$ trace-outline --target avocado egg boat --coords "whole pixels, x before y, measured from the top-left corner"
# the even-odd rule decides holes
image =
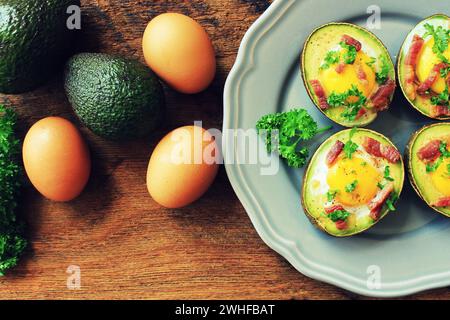
[[[303,80],[307,91],[311,99],[321,112],[333,121],[345,127],[364,126],[374,121],[380,111],[386,110],[391,103],[396,86],[395,69],[388,51],[383,44],[374,34],[359,26],[347,23],[329,23],[314,30],[305,42],[301,58],[301,68]]]
[[[388,138],[374,131],[354,127],[356,128],[340,131],[329,138],[320,146],[311,159],[305,172],[301,194],[301,198],[304,211],[309,220],[321,230],[333,236],[340,237],[355,235],[368,229],[377,223],[391,210],[395,210],[394,206],[403,188],[404,176],[403,160],[398,150]]]
[[[436,211],[450,218],[450,123],[438,123],[426,126],[414,133],[409,142],[406,151],[407,166],[411,184],[418,194],[426,203],[430,207]]]
[[[423,114],[431,118],[440,119],[450,119],[449,91],[450,81],[450,18],[443,14],[437,14],[426,19],[417,24],[407,36],[400,50],[397,63],[398,74],[400,86],[406,98],[413,107]]]

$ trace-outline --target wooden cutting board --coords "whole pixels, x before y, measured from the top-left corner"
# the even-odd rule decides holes
[[[240,42],[246,30],[269,5],[269,1],[233,0],[157,1],[131,0],[84,0],[83,4],[82,35],[78,50],[121,54],[143,60],[141,50],[141,37],[148,21],[158,14],[170,11],[189,15],[205,27],[215,45],[218,61],[218,74],[211,88],[200,94],[190,96],[176,93],[166,88],[168,119],[164,126],[150,138],[125,144],[109,142],[97,137],[81,126],[72,112],[64,94],[60,75],[36,91],[18,96],[0,95],[0,103],[14,106],[19,114],[19,131],[21,139],[35,121],[50,115],[64,116],[78,124],[89,143],[93,157],[93,174],[86,190],[77,200],[66,204],[54,203],[44,199],[30,186],[25,187],[21,211],[27,221],[30,246],[18,267],[0,280],[0,298],[41,299],[233,299],[297,299],[362,298],[338,288],[312,280],[300,274],[281,257],[266,246],[258,236],[243,208],[233,192],[223,168],[213,186],[201,200],[184,209],[172,210],[161,208],[148,196],[145,179],[149,156],[159,139],[172,129],[201,119],[205,128],[222,128],[222,98],[224,82],[234,62]],[[442,289],[417,295],[412,298],[450,298],[450,289]],[[80,275],[80,289],[74,289],[75,281],[68,287],[69,269]]]

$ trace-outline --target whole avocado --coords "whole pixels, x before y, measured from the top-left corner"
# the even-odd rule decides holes
[[[76,32],[67,28],[67,20],[71,16],[67,12],[69,6],[74,5],[80,6],[80,0],[0,0],[0,93],[15,94],[30,91],[43,83],[50,78],[56,69],[61,66],[66,58]]]
[[[141,137],[153,131],[162,120],[164,111],[164,94],[160,82],[151,70],[137,61],[100,53],[81,53],[74,56],[67,62],[65,70],[65,88],[68,99],[77,115],[87,128],[100,136],[112,140],[125,140],[130,138]]]

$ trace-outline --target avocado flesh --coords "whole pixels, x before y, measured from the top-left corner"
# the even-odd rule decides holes
[[[405,97],[412,106],[421,113],[427,117],[434,118],[431,113],[432,104],[429,98],[418,95],[414,101],[409,99],[405,92],[405,64],[404,62],[409,50],[413,36],[417,34],[422,37],[426,31],[423,26],[424,24],[428,23],[434,26],[442,26],[448,29],[449,17],[443,14],[439,14],[430,17],[418,23],[411,31],[405,39],[404,43],[402,45],[398,56],[397,63],[397,68],[400,87]],[[450,119],[450,116],[441,116],[437,119]],[[427,41],[433,37],[429,36],[424,40]],[[421,57],[419,55],[418,59]]]
[[[380,56],[384,56],[390,67],[389,77],[395,81],[395,69],[393,63],[387,50],[380,40],[374,35],[368,31],[355,25],[346,23],[331,23],[320,27],[313,31],[305,43],[302,53],[301,64],[301,68],[303,80],[308,93],[312,101],[319,109],[323,113],[333,121],[343,126],[348,127],[358,126],[359,127],[367,125],[374,121],[377,116],[377,111],[368,108],[366,116],[352,121],[342,117],[342,113],[347,109],[345,106],[339,107],[331,107],[326,110],[320,109],[318,100],[310,83],[311,80],[320,78],[320,68],[324,62],[327,52],[338,50],[341,39],[344,34],[351,36],[362,43],[362,49],[368,56],[377,58],[377,63],[373,64],[376,66]],[[337,65],[331,65],[334,69]]]
[[[68,54],[70,46],[73,45],[73,38],[77,31],[67,29],[66,22],[69,16],[66,12],[69,5],[80,5],[80,0],[0,0],[0,93],[15,94],[30,91],[48,80],[63,63]]]
[[[96,134],[102,137],[113,140],[125,140],[130,138],[141,137],[155,130],[162,120],[164,111],[164,96],[162,87],[158,79],[149,68],[136,61],[110,55],[93,53],[84,53],[73,56],[67,63],[65,73],[65,86],[66,94],[75,112],[82,122],[86,126]]]
[[[440,140],[446,137],[450,136],[450,123],[439,123],[437,124],[429,125],[417,131],[412,137],[408,145],[406,152],[409,177],[412,185],[418,194],[425,202],[431,208],[446,216],[450,217],[450,207],[439,207],[441,208],[433,207],[431,204],[437,201],[441,197],[446,196],[438,191],[431,178],[431,173],[426,173],[426,164],[418,158],[417,152],[429,142],[433,140]]]
[[[325,165],[325,156],[338,139],[345,144],[349,139],[350,130],[343,130],[328,138],[317,150],[311,159],[305,173],[303,181],[301,198],[304,211],[311,222],[321,230],[333,236],[340,237],[351,236],[364,231],[370,228],[388,214],[389,210],[385,204],[380,213],[380,218],[375,221],[368,215],[361,215],[351,214],[347,219],[348,228],[344,230],[339,230],[334,222],[324,214],[324,210],[327,199],[326,191],[319,194],[313,192],[314,179],[318,177],[323,178],[319,173]],[[390,163],[384,159],[378,158],[383,169],[388,164],[390,168],[390,175],[394,180],[394,191],[400,196],[403,187],[404,177],[404,169],[402,160],[395,164]],[[380,134],[368,129],[358,129],[353,136],[352,141],[361,146],[365,137],[367,136],[377,140],[385,145],[393,145],[387,138]]]

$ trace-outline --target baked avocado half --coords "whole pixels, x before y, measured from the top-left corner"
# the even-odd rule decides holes
[[[426,203],[431,208],[445,216],[450,217],[450,123],[437,123],[424,127],[413,134],[408,144],[405,155],[407,162],[408,172],[411,184],[418,194]]]
[[[374,121],[380,111],[386,110],[391,103],[396,86],[395,69],[388,51],[383,44],[374,34],[359,26],[347,23],[329,23],[314,30],[305,42],[301,57],[301,70],[304,83],[307,91],[314,104],[331,120],[345,127],[364,126]]]
[[[450,82],[450,19],[447,15],[441,14],[437,14],[425,19],[417,24],[411,31],[406,38],[400,50],[397,61],[398,74],[400,86],[406,98],[412,106],[422,114],[431,118],[443,120],[450,119],[449,90]]]
[[[354,128],[341,131],[335,134],[322,143],[311,159],[306,169],[302,185],[301,198],[304,211],[309,220],[321,230],[333,236],[340,237],[355,235],[370,228],[383,218],[390,210],[395,210],[394,206],[402,191],[404,180],[404,169],[402,157],[398,150],[389,139],[379,133],[366,129]]]

